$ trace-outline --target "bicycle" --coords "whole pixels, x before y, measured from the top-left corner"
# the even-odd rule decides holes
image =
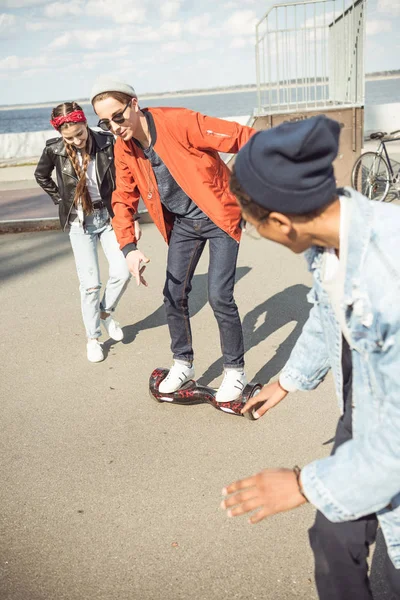
[[[400,141],[400,136],[396,137],[391,137],[400,134],[400,129],[390,133],[389,135],[385,132],[375,132],[370,135],[370,140],[381,140],[378,149],[374,152],[370,151],[363,154],[357,159],[353,167],[351,177],[352,187],[364,195],[371,200],[384,202],[392,186],[400,193],[400,167],[396,175],[392,165],[385,144],[392,141]]]

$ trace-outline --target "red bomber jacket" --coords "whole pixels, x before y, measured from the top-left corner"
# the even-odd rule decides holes
[[[237,153],[255,132],[252,128],[240,125],[236,123],[211,117],[183,108],[163,108],[142,109],[147,115],[154,150],[168,168],[172,176],[183,190],[204,213],[219,227],[239,242],[241,233],[240,227],[241,213],[235,198],[229,189],[230,172],[218,153]],[[127,245],[136,242],[134,231],[134,215],[137,211],[138,203],[141,196],[153,220],[167,243],[173,226],[173,215],[167,211],[163,210],[154,173],[141,148],[132,140],[125,142],[119,137],[115,145],[116,188],[112,197],[114,216],[112,222],[121,250]]]

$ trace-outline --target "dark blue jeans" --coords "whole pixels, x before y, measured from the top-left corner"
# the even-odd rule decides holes
[[[191,362],[194,356],[188,306],[188,296],[192,288],[192,277],[207,241],[209,241],[208,298],[218,324],[224,367],[244,367],[244,347],[241,323],[236,303],[233,296],[236,267],[239,244],[207,218],[201,219],[191,219],[176,217],[169,245],[166,280],[164,291],[164,300],[171,339],[171,348],[174,358]]]

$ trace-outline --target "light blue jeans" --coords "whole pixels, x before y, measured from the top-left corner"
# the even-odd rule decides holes
[[[110,222],[107,209],[95,210],[93,214],[85,218],[85,228],[73,225],[70,227],[69,235],[74,255],[77,272],[80,284],[81,304],[83,320],[88,338],[97,338],[101,336],[100,317],[101,310],[112,314],[126,288],[131,276],[123,254],[120,249]],[[101,282],[97,248],[99,240],[109,264],[109,276],[102,298],[100,302]]]

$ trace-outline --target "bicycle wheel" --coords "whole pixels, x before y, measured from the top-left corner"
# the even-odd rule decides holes
[[[374,152],[366,152],[358,158],[353,167],[351,179],[353,188],[360,192],[371,200],[378,201],[384,201],[388,193],[391,183],[389,169],[385,159],[380,155]]]

